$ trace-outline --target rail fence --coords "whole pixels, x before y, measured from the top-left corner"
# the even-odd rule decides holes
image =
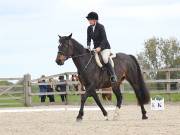
[[[5,81],[11,82],[13,83],[2,85],[0,85],[0,106],[22,105],[28,106],[40,105],[42,105],[38,103],[34,103],[33,98],[33,97],[37,97],[43,95],[56,95],[67,94],[67,98],[68,97],[72,95],[80,95],[84,94],[84,91],[80,91],[80,90],[77,91],[71,90],[72,86],[80,83],[77,81],[71,81],[71,79],[70,79],[72,75],[77,74],[76,72],[67,72],[65,73],[44,77],[44,79],[48,79],[52,78],[55,80],[61,75],[66,76],[65,82],[61,82],[55,81],[54,80],[53,85],[64,84],[66,84],[66,92],[44,92],[46,93],[39,92],[39,88],[37,88],[41,85],[50,85],[50,83],[39,83],[38,80],[43,78],[33,79],[31,79],[31,75],[27,74],[22,77],[18,78],[0,78],[0,82]],[[150,70],[143,70],[143,75],[148,86],[154,84],[163,84],[163,89],[159,90],[158,91],[156,87],[152,88],[149,88],[151,93],[161,93],[168,94],[170,97],[170,94],[176,93],[180,93],[180,68],[170,68],[170,69]],[[160,79],[156,80],[148,79],[148,77],[151,72],[164,72],[166,77],[165,79]],[[124,81],[120,87],[121,87],[122,94],[123,93],[133,93],[133,92],[130,87],[126,81]],[[99,94],[108,94],[113,92],[109,91],[100,89],[100,90],[95,91]],[[177,72],[177,78],[171,78],[171,73],[173,72]],[[176,89],[172,91],[171,87],[172,83],[174,85]],[[68,103],[68,99],[66,103],[67,105]]]

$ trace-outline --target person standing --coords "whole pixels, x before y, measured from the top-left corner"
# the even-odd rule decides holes
[[[66,92],[66,84],[65,84],[60,84],[56,85],[56,91],[61,92]],[[63,102],[67,102],[67,94],[60,94],[62,102],[65,103]],[[64,82],[65,83],[64,76],[59,76],[59,82]]]
[[[49,84],[47,88],[47,92],[53,92],[54,91],[54,87],[53,80],[51,77],[49,80]],[[51,102],[55,102],[55,99],[53,93],[52,95],[48,95],[49,101]]]
[[[45,75],[42,75],[40,81],[39,79],[38,83],[42,83],[43,84],[39,84],[40,93],[46,93],[48,88],[47,87],[46,83],[45,85],[46,82],[44,78],[45,78]],[[46,95],[40,95],[41,103],[45,102],[46,98]]]

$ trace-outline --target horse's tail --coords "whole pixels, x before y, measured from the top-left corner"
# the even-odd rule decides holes
[[[137,78],[138,80],[139,90],[136,90],[136,96],[138,93],[138,95],[140,99],[139,103],[140,101],[142,104],[146,104],[149,103],[150,99],[150,95],[145,83],[141,72],[141,69],[137,60],[133,55],[129,55],[134,61],[136,63],[138,76]]]

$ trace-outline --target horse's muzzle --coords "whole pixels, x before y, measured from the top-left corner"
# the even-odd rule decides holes
[[[65,63],[59,60],[56,60],[56,63],[59,65],[63,65]]]

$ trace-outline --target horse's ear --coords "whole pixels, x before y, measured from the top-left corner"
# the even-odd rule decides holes
[[[70,39],[71,39],[72,35],[72,33],[67,37]]]
[[[62,37],[59,35],[58,36],[61,40]]]

